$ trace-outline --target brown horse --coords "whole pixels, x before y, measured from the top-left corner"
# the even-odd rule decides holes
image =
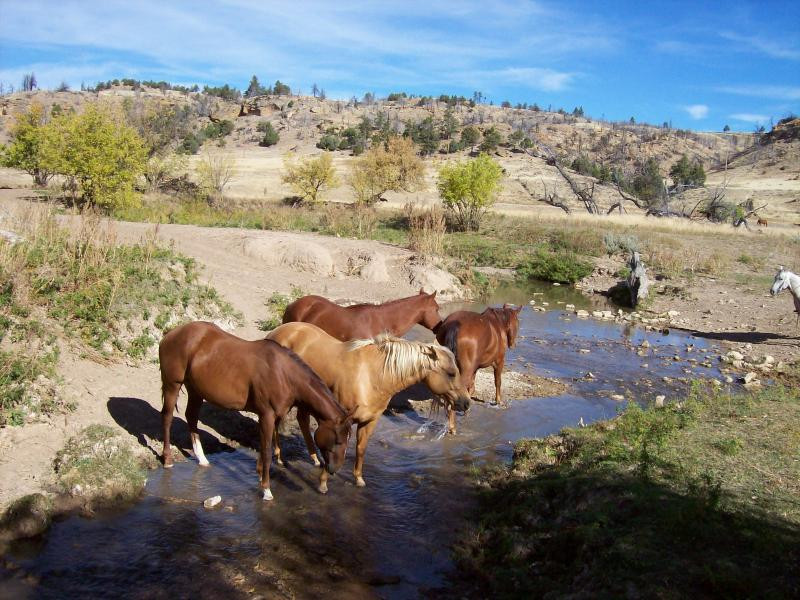
[[[768,223],[767,219],[760,217],[758,217],[757,221],[757,225],[765,227],[768,227]]]
[[[382,335],[373,339],[357,340],[347,343],[340,342],[315,325],[303,323],[290,323],[279,326],[267,336],[295,352],[315,370],[345,408],[356,412],[351,413],[357,425],[357,451],[354,472],[357,487],[365,486],[362,472],[366,446],[380,416],[386,409],[392,396],[403,389],[421,381],[450,408],[461,411],[469,409],[470,399],[462,382],[452,351],[436,343],[414,342]],[[312,459],[317,462],[313,447],[310,443],[308,412],[299,407],[297,416]],[[326,483],[321,480],[320,492],[328,491]]]
[[[504,305],[502,309],[488,308],[481,314],[469,311],[457,311],[448,316],[437,329],[436,336],[438,341],[453,351],[459,368],[470,395],[474,394],[475,373],[480,368],[492,366],[494,370],[495,389],[496,393],[495,398],[496,403],[501,404],[501,382],[506,350],[514,346],[518,334],[519,324],[518,315],[523,307],[515,308]],[[448,407],[449,432],[455,433],[455,415]]]
[[[173,465],[170,444],[170,427],[180,388],[184,384],[189,395],[185,413],[194,451],[199,463],[208,466],[200,441],[197,423],[203,399],[223,408],[253,412],[259,417],[260,437],[259,469],[264,500],[272,500],[269,482],[272,437],[277,424],[294,404],[314,415],[319,424],[314,436],[328,471],[332,474],[342,466],[351,431],[352,418],[335,399],[325,384],[297,355],[270,340],[246,341],[234,336],[207,322],[192,322],[173,329],[164,336],[159,347],[162,388],[163,460],[165,468]]]
[[[427,294],[421,289],[419,294],[381,304],[359,304],[346,307],[342,307],[320,296],[311,295],[303,297],[290,304],[286,309],[283,316],[283,323],[296,322],[304,322],[314,324],[340,341],[347,341],[357,339],[367,339],[384,332],[396,336],[402,336],[415,324],[420,324],[432,331],[441,321],[438,305],[435,298],[436,292]]]

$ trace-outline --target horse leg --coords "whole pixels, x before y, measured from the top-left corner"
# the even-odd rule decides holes
[[[177,404],[177,398],[180,390],[181,384],[172,382],[162,382],[162,399],[163,401],[162,412],[163,444],[162,455],[163,464],[165,468],[172,468],[173,462],[170,445],[170,432],[173,414]]]
[[[362,476],[362,472],[365,454],[368,441],[378,421],[375,419],[367,423],[358,425],[357,434],[357,438],[356,459],[353,471],[357,487],[365,487],[366,484]]]
[[[310,413],[304,408],[297,406],[297,419],[311,459],[315,466],[322,466],[317,455],[316,446],[310,432]]]
[[[276,418],[275,423],[273,436],[274,452],[275,459],[277,464],[284,467],[284,463],[281,458],[281,451],[279,443],[279,434],[280,418]]]
[[[501,385],[502,381],[502,374],[504,367],[504,357],[500,357],[493,365],[494,374],[495,390],[495,401],[497,405],[502,405]]]
[[[198,394],[187,388],[188,396],[188,401],[185,413],[193,450],[200,466],[209,466],[209,463],[204,454],[200,439],[198,427],[197,427],[200,409],[202,405],[203,399]]]
[[[456,434],[456,428],[455,411],[453,407],[448,405],[447,407],[448,429],[448,434]]]
[[[270,487],[269,473],[270,469],[272,456],[271,445],[275,428],[275,416],[273,412],[269,411],[259,415],[260,441],[260,453],[261,479],[260,486],[263,492],[263,500],[274,500]]]

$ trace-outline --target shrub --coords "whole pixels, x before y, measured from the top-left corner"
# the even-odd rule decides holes
[[[439,170],[438,186],[439,194],[445,206],[454,219],[456,228],[462,231],[478,230],[482,216],[494,202],[497,189],[502,176],[502,169],[498,163],[485,154],[482,154],[475,159],[464,163],[451,163],[444,166]]]
[[[42,161],[47,169],[73,179],[81,188],[84,203],[113,209],[127,204],[136,204],[138,200],[133,191],[134,182],[144,171],[147,155],[145,146],[135,130],[124,123],[120,114],[97,104],[89,104],[82,114],[63,113],[51,121],[46,128],[42,146]]]
[[[315,147],[329,151],[334,151],[340,148],[340,145],[344,140],[335,135],[331,134],[325,134],[318,142]]]
[[[218,201],[222,199],[224,190],[230,182],[234,176],[236,171],[236,161],[229,156],[222,154],[207,154],[204,158],[197,166],[197,173],[201,186],[212,199]]]
[[[518,275],[526,279],[531,279],[563,283],[573,283],[591,274],[593,266],[573,253],[567,252],[552,253],[538,247],[532,256],[516,268]]]
[[[638,238],[634,235],[616,234],[612,232],[606,232],[603,237],[603,242],[609,256],[614,254],[626,252],[628,253],[638,251],[640,246]]]
[[[461,135],[461,142],[463,146],[471,148],[475,146],[480,138],[480,133],[477,128],[471,126],[467,126],[462,130]]]
[[[705,182],[706,177],[704,169],[701,163],[697,160],[690,162],[684,153],[681,158],[670,169],[669,174],[672,179],[675,186],[693,187],[702,186]]]
[[[499,145],[503,143],[503,138],[499,131],[493,126],[484,132],[483,140],[480,146],[480,151],[486,153],[495,151]]]
[[[263,128],[264,135],[262,139],[259,143],[259,145],[265,147],[269,147],[274,145],[278,143],[280,139],[279,135],[270,122],[266,122]],[[259,128],[261,125],[259,123]]]
[[[32,102],[28,112],[17,115],[15,123],[10,130],[11,142],[3,151],[0,162],[3,166],[20,169],[25,171],[32,176],[36,185],[44,186],[53,174],[44,164],[42,158],[42,147],[43,133],[46,122],[46,117],[44,109],[40,104]]]
[[[203,132],[206,138],[213,139],[221,139],[233,132],[234,124],[229,120],[222,120],[217,122],[213,122],[209,124],[204,128]]]
[[[285,172],[282,176],[282,182],[288,184],[301,201],[316,202],[323,193],[339,184],[335,169],[332,163],[332,158],[330,152],[325,152],[316,158],[310,157],[294,162],[288,156],[284,158],[284,166]]]
[[[348,181],[355,194],[356,203],[364,205],[371,205],[378,201],[382,195],[388,191],[413,191],[420,188],[424,181],[424,165],[416,153],[413,141],[407,138],[393,136],[384,144],[377,144],[353,162]]]

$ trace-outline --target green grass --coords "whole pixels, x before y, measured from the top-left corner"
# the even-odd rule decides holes
[[[593,268],[592,264],[569,251],[551,252],[541,248],[536,248],[525,261],[520,264],[517,270],[518,275],[524,279],[531,279],[564,283],[573,283],[591,274]]]
[[[282,317],[288,305],[306,294],[302,288],[293,286],[289,295],[274,293],[266,300],[265,305],[269,310],[271,314],[265,319],[257,321],[258,328],[263,331],[270,331],[282,324]]]
[[[489,476],[474,527],[456,553],[464,574],[472,576],[484,595],[503,598],[576,595],[583,597],[788,597],[800,594],[800,504],[797,500],[800,489],[800,399],[796,388],[775,386],[754,394],[726,394],[695,389],[685,401],[658,408],[627,407],[617,418],[542,439],[520,440],[515,446],[513,467]]]

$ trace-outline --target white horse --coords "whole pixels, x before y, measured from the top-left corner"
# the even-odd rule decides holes
[[[790,271],[783,266],[779,266],[779,270],[775,277],[773,284],[770,290],[771,295],[775,296],[782,291],[788,288],[791,292],[793,297],[795,307],[795,311],[798,315],[797,322],[800,323],[800,276]]]

